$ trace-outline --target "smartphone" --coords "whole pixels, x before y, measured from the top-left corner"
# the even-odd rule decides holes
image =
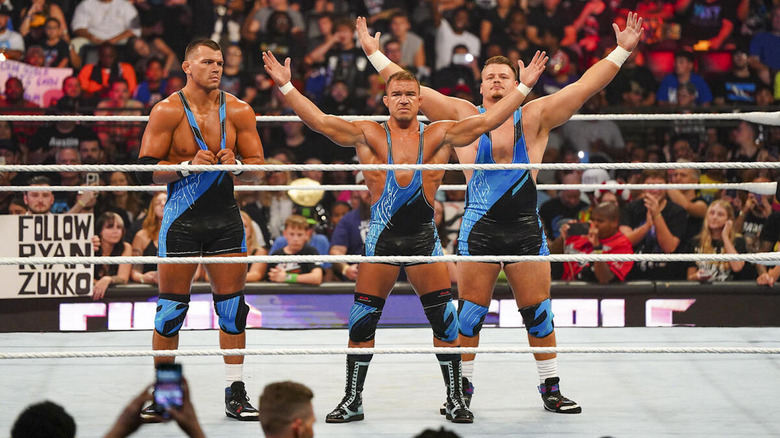
[[[457,54],[453,54],[452,57],[452,64],[459,65],[466,65],[470,63],[474,60],[474,56],[472,54],[468,53],[459,53]]]
[[[156,374],[156,381],[154,389],[154,399],[157,412],[165,418],[169,418],[168,409],[179,409],[183,404],[182,375],[182,368],[180,364],[170,363],[166,363],[157,365]]]
[[[573,222],[569,224],[568,235],[572,236],[577,235],[587,235],[590,228],[590,224],[586,222]]]
[[[99,179],[99,174],[94,172],[89,172],[88,174],[87,172],[85,179],[86,185],[98,185]]]

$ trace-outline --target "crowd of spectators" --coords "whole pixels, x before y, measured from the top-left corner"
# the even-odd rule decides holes
[[[386,114],[381,98],[384,85],[355,40],[355,15],[366,16],[373,31],[383,32],[380,41],[387,56],[442,93],[478,102],[481,61],[497,54],[526,61],[536,49],[546,50],[551,60],[529,100],[553,93],[571,83],[615,46],[613,21],[622,27],[627,11],[637,11],[645,21],[645,37],[610,85],[587,102],[582,113],[632,112],[772,111],[780,98],[780,3],[776,0],[579,1],[545,0],[313,0],[175,0],[160,2],[141,0],[86,0],[71,2],[1,0],[0,5],[0,58],[45,67],[71,68],[74,72],[42,106],[25,99],[23,81],[12,76],[6,80],[0,106],[3,114],[147,114],[155,103],[181,88],[185,81],[179,62],[187,42],[196,37],[209,37],[222,44],[225,62],[221,88],[250,103],[259,115],[290,114],[261,65],[260,51],[294,59],[293,83],[329,114]],[[539,193],[540,212],[550,246],[562,252],[613,251],[605,242],[629,242],[633,252],[742,251],[771,250],[780,239],[780,205],[770,196],[738,191],[692,190],[606,191],[583,193],[576,189]],[[609,120],[569,122],[551,134],[544,162],[578,162],[777,161],[780,151],[780,128],[743,122],[709,123],[691,118],[668,123],[619,123]],[[252,254],[297,253],[360,254],[368,222],[368,200],[364,191],[329,191],[308,206],[279,191],[238,193]],[[0,152],[6,164],[134,164],[144,126],[139,123],[59,123],[0,122]],[[0,213],[114,213],[110,224],[122,224],[122,237],[136,255],[155,255],[163,196],[140,192],[93,192],[86,189],[82,192],[0,192]],[[757,278],[769,285],[780,273],[760,267],[694,266],[644,262],[633,264],[561,265],[556,278],[609,282],[635,278],[697,279]],[[298,122],[258,125],[268,163],[351,163],[353,151],[336,145]],[[576,184],[582,181],[714,183],[776,181],[777,175],[767,170],[732,171],[688,169],[671,172],[539,172],[538,183]],[[250,266],[252,281],[354,281],[357,266],[339,263],[329,266]],[[0,185],[135,185],[133,175],[117,172],[88,177],[87,173],[63,172],[47,174],[3,172]],[[437,224],[446,253],[456,254],[457,232],[463,209],[463,192],[449,192],[437,195]],[[263,184],[283,185],[303,176],[324,184],[360,183],[360,175],[347,172],[269,172]],[[98,281],[156,283],[155,266],[134,266],[128,275],[100,274]],[[729,223],[716,230],[708,218],[717,200]],[[572,236],[570,220],[590,223],[590,231]],[[447,172],[446,184],[463,183],[460,172]],[[123,247],[100,242],[96,247],[106,251]]]

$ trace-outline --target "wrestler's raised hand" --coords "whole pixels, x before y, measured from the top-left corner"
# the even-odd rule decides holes
[[[289,57],[285,59],[284,65],[280,64],[271,51],[262,52],[262,56],[265,70],[274,81],[279,88],[291,81],[291,69],[290,67],[291,61]]]
[[[617,44],[624,49],[630,52],[635,48],[641,39],[644,31],[642,24],[643,20],[635,13],[629,12],[626,21],[626,28],[622,31],[620,31],[619,26],[615,23],[611,24],[616,34]]]
[[[544,72],[546,63],[549,59],[544,51],[537,51],[529,65],[526,67],[522,60],[518,60],[518,77],[520,82],[529,88],[533,88],[541,74]]]
[[[231,165],[237,164],[235,155],[232,149],[226,148],[220,150],[216,155],[217,160],[220,164]]]
[[[379,50],[380,50],[380,39],[381,33],[377,31],[374,37],[369,34],[365,17],[358,17],[356,23],[358,35],[361,45],[366,55],[370,55]]]
[[[205,150],[199,149],[194,158],[191,160],[190,164],[195,165],[210,165],[217,164],[218,162],[214,153],[209,150]],[[200,171],[194,171],[191,173],[200,173]]]

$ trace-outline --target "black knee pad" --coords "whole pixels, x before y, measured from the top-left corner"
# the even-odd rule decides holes
[[[176,335],[183,324],[189,307],[190,295],[185,295],[160,293],[158,300],[155,318],[155,328],[156,332],[165,337],[172,337]]]
[[[534,337],[539,338],[543,338],[552,333],[554,329],[553,314],[551,307],[551,301],[549,298],[536,305],[525,307],[519,310],[523,318],[524,324],[529,334]]]
[[[219,325],[222,331],[234,335],[243,333],[245,330],[249,307],[245,302],[243,290],[235,293],[227,295],[220,295],[214,294],[214,307],[219,319]]]
[[[421,302],[426,316],[430,323],[436,338],[441,340],[451,342],[458,338],[459,325],[457,312],[451,298],[451,293],[450,289],[444,289],[442,290],[428,293],[420,297]]]
[[[489,308],[473,303],[473,302],[461,299],[459,303],[458,315],[459,319],[459,329],[461,334],[468,337],[474,337],[479,334],[485,319],[489,311]]]
[[[366,342],[374,339],[377,326],[380,319],[385,302],[385,300],[379,297],[360,293],[355,293],[354,298],[354,303],[350,311],[349,320],[349,337],[352,342]]]

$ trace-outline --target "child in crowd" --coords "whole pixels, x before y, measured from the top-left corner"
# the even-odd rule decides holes
[[[319,263],[301,262],[294,261],[275,264],[269,264],[268,279],[273,282],[282,283],[298,283],[320,285],[323,280],[323,271]],[[318,251],[313,247],[306,244],[310,225],[304,216],[298,215],[291,215],[285,221],[283,235],[287,241],[287,245],[279,250],[275,251],[270,255],[319,255]]]

